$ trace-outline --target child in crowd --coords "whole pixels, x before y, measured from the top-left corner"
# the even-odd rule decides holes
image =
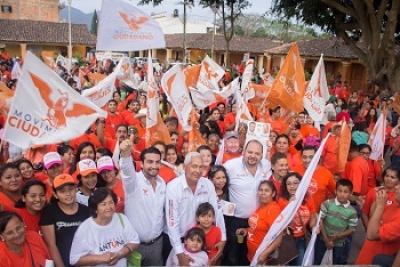
[[[190,262],[190,266],[208,266],[208,256],[205,250],[206,250],[205,246],[206,244],[204,231],[199,228],[195,227],[187,231],[184,237],[184,253],[188,256],[194,260]],[[166,266],[179,266],[178,258],[173,248],[173,250],[170,253],[166,262]]]
[[[344,258],[345,248],[344,244],[347,236],[351,235],[355,230],[357,225],[358,219],[356,210],[350,205],[350,199],[353,189],[353,185],[351,181],[347,179],[339,179],[336,184],[336,198],[327,200],[321,204],[322,219],[321,224],[321,232],[316,241],[315,249],[314,264],[316,265],[320,264],[326,250],[330,250],[333,249],[333,264],[345,265],[347,263],[342,260]]]
[[[221,241],[222,237],[222,233],[220,228],[214,225],[215,217],[215,212],[213,207],[210,203],[206,202],[201,204],[200,204],[196,212],[196,219],[198,223],[197,227],[203,230],[205,234],[205,239],[206,251],[208,255],[209,263],[208,265],[211,266],[217,265],[217,261],[221,254],[218,254],[218,249],[214,246]]]

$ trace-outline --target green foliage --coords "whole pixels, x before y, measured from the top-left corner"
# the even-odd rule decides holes
[[[98,19],[97,12],[97,11],[95,10],[92,18],[91,27],[90,33],[95,35],[97,36]]]

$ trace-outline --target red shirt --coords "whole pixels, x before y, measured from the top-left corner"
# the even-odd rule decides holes
[[[368,190],[368,176],[369,168],[368,163],[362,156],[358,156],[346,165],[345,171],[343,174],[343,178],[351,180],[353,184],[353,192],[357,194],[357,195],[364,196],[367,194]]]
[[[115,138],[115,135],[116,127],[121,124],[124,124],[125,120],[123,118],[120,114],[117,114],[111,115],[109,112],[105,121],[105,132],[110,136],[114,138]]]

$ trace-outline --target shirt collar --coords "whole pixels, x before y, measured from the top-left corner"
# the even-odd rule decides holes
[[[335,203],[337,206],[341,205],[345,207],[346,208],[348,208],[350,205],[350,201],[346,201],[348,202],[345,204],[340,203],[337,199],[337,196],[335,199]]]

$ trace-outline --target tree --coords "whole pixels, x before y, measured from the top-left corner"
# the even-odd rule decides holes
[[[329,32],[334,34],[343,40],[346,45],[358,56],[362,64],[366,67],[369,80],[381,88],[389,88],[397,91],[400,87],[400,51],[399,47],[400,27],[400,0],[343,0],[339,1],[335,0],[274,0],[272,12],[279,16],[283,16],[289,19],[296,18],[301,20],[308,25],[317,25]]]
[[[96,9],[92,17],[91,28],[90,33],[93,34],[97,36],[98,19],[97,13]]]

